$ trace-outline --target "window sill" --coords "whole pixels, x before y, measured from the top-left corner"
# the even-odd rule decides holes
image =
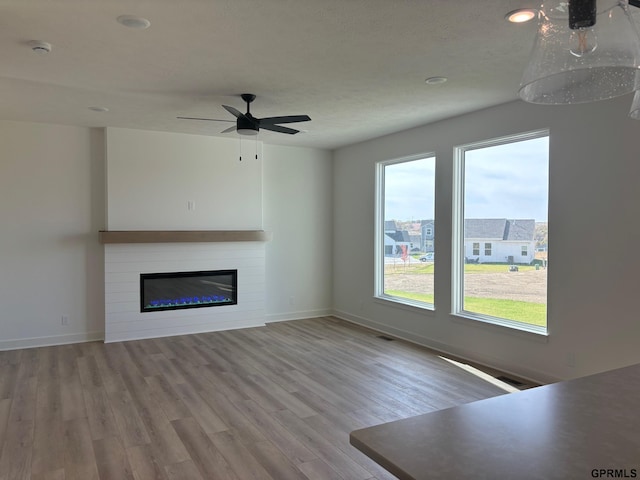
[[[374,301],[378,303],[390,306],[390,304],[396,307],[415,312],[417,311],[424,312],[424,311],[433,312],[435,311],[435,305],[426,303],[415,301],[387,295],[381,295],[379,296],[374,296]]]
[[[529,339],[541,343],[548,343],[549,337],[549,331],[542,329],[542,327],[529,326],[516,322],[512,322],[508,320],[497,320],[491,317],[463,312],[451,314],[453,322],[457,323],[498,332]]]

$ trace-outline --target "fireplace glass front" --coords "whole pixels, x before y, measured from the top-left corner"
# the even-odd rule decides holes
[[[237,270],[219,270],[213,271],[160,273],[140,274],[140,282],[141,312],[220,306],[237,304]]]

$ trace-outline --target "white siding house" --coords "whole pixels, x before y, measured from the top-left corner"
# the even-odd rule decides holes
[[[533,261],[535,254],[535,219],[465,219],[464,235],[465,257],[466,261],[474,263],[501,263],[528,264]]]

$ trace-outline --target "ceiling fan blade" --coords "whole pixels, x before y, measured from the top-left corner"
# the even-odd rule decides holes
[[[227,111],[233,115],[238,118],[244,116],[244,114],[240,112],[240,111],[233,107],[225,105],[222,105]]]
[[[293,134],[299,133],[299,130],[297,130],[290,128],[277,125],[269,125],[271,124],[263,125],[261,122],[260,127],[261,129],[268,130],[280,133]]]
[[[236,126],[235,125],[226,129],[219,133],[228,133],[236,130]]]
[[[292,123],[309,121],[312,119],[307,115],[293,115],[289,116],[268,117],[259,119],[261,126],[271,124]]]
[[[179,119],[196,120],[207,121],[226,122],[230,122],[234,123],[236,122],[231,120],[213,119],[206,118],[188,117],[179,117],[181,116],[175,118]]]

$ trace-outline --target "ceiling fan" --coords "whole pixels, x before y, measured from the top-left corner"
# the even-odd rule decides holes
[[[254,117],[250,112],[250,105],[255,99],[257,95],[245,93],[240,96],[247,103],[247,112],[243,114],[235,108],[227,105],[222,105],[226,110],[236,117],[236,125],[222,131],[221,133],[227,133],[235,130],[242,135],[258,135],[260,128],[271,131],[288,134],[294,134],[299,133],[299,130],[279,125],[277,124],[303,122],[311,120],[309,116],[305,115],[282,116],[259,118]],[[178,119],[231,122],[231,120],[225,120],[190,117],[177,117]]]

